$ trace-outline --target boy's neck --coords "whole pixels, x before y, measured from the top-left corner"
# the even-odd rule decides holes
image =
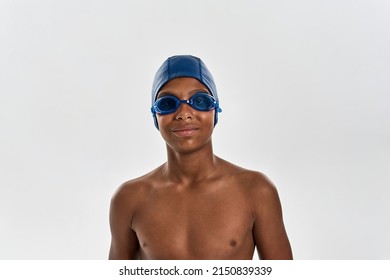
[[[210,144],[197,151],[190,153],[179,153],[174,151],[168,147],[168,158],[167,162],[164,167],[164,172],[166,176],[170,179],[174,181],[183,182],[192,182],[207,178],[214,173],[217,167],[217,157],[213,153],[211,142]]]

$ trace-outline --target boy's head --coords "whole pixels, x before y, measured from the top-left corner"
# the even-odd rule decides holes
[[[156,73],[153,83],[152,92],[152,107],[157,99],[158,94],[162,87],[166,84],[173,79],[181,77],[185,77],[194,78],[198,80],[205,85],[210,93],[214,98],[216,102],[214,125],[218,123],[218,114],[221,110],[218,105],[218,99],[217,90],[215,85],[214,80],[211,74],[201,59],[194,56],[188,55],[176,55],[168,58],[161,66]],[[154,122],[157,129],[159,128],[156,116],[156,112],[152,109],[153,116],[154,118]]]

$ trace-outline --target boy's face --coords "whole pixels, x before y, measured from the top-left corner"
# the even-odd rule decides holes
[[[173,114],[161,115],[157,114],[157,119],[162,137],[163,137],[169,147],[175,151],[181,153],[187,153],[201,148],[210,142],[212,133],[214,126],[214,118],[215,110],[205,112],[196,110],[187,104],[181,104],[179,108]],[[182,100],[188,100],[195,94],[199,92],[209,92],[206,86],[196,79],[192,78],[182,77],[180,78],[176,78],[170,81],[163,87],[162,87],[157,96],[157,100],[165,95],[173,95]]]

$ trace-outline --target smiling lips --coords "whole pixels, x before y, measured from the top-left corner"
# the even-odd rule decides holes
[[[195,126],[190,125],[187,125],[183,126],[173,127],[172,132],[176,135],[180,137],[187,137],[191,136],[195,134],[199,128]]]

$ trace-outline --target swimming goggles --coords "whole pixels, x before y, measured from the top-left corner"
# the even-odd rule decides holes
[[[188,104],[189,105],[196,110],[201,111],[209,111],[215,108],[217,112],[221,112],[223,110],[219,106],[219,104],[214,97],[205,92],[198,92],[192,96],[189,100],[181,100],[175,96],[171,95],[166,95],[156,100],[151,109],[153,114],[157,113],[163,115],[174,113],[178,109],[182,103]]]

